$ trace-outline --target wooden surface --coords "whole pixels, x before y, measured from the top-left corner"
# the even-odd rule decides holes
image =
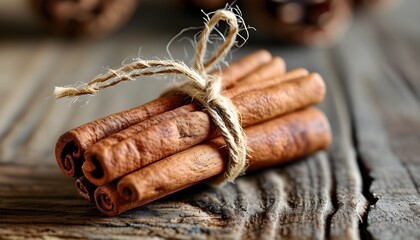
[[[69,42],[47,37],[30,39],[17,35],[0,41],[0,239],[86,239],[136,239],[140,236],[165,238],[264,239],[420,239],[420,34],[418,10],[420,5],[417,1],[405,1],[389,11],[359,14],[349,32],[337,46],[324,49],[313,49],[271,44],[252,43],[234,53],[233,59],[259,48],[267,48],[275,55],[284,57],[289,68],[304,67],[323,76],[328,85],[328,96],[320,107],[327,114],[333,129],[334,141],[329,151],[319,153],[291,164],[247,175],[220,189],[211,189],[204,185],[198,185],[115,217],[105,217],[93,205],[81,199],[74,189],[74,180],[63,175],[57,167],[53,154],[56,139],[64,131],[101,116],[132,107],[155,98],[166,85],[165,81],[144,79],[108,90],[92,98],[81,98],[72,105],[70,100],[55,101],[52,97],[53,86],[70,84],[79,81],[87,81],[102,71],[101,67],[118,67],[127,56],[165,57],[165,45],[180,28],[176,23],[161,23],[154,27],[143,23],[156,16],[145,11],[127,28],[109,38],[96,42]],[[183,56],[183,48],[173,47],[174,57]],[[165,27],[169,30],[160,32]]]

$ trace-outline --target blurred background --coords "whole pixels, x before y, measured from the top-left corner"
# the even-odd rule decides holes
[[[166,48],[169,41],[184,28],[202,26],[204,14],[226,6],[234,1],[216,0],[180,0],[174,1],[152,0],[116,0],[16,0],[0,2],[0,158],[3,162],[14,161],[26,162],[44,156],[47,163],[54,163],[52,152],[58,135],[71,128],[108,114],[136,106],[157,97],[167,85],[168,81],[144,79],[105,90],[95,97],[55,100],[52,95],[54,87],[89,81],[95,76],[136,57],[149,58],[168,58]],[[375,46],[386,38],[396,44],[410,43],[418,49],[419,45],[413,42],[412,36],[418,36],[419,27],[412,28],[418,9],[417,1],[381,0],[239,0],[232,3],[239,6],[248,25],[252,26],[247,44],[241,48],[233,51],[227,60],[233,60],[260,48],[266,48],[276,55],[285,58],[288,68],[304,67],[322,74],[326,81],[339,81],[350,69],[344,64],[333,65],[335,53],[347,55],[344,59],[357,59],[350,56],[354,50],[358,52]],[[198,32],[199,28],[189,31],[172,43],[170,50],[174,58],[190,63],[193,56],[192,37]],[[386,55],[394,53],[384,51]]]

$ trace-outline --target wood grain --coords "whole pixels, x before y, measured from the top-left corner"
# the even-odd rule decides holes
[[[346,76],[345,81],[350,100],[355,129],[355,134],[361,167],[366,175],[366,186],[371,204],[366,224],[366,235],[381,239],[409,238],[414,239],[420,236],[420,220],[419,175],[420,117],[420,105],[408,84],[393,70],[380,48],[382,40],[375,33],[371,25],[357,24],[358,28],[354,28],[354,34],[359,37],[349,37],[339,52],[338,56],[346,68]],[[363,61],[355,61],[349,57],[349,49]]]

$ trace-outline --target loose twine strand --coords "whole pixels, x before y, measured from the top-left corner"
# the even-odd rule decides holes
[[[222,86],[221,79],[208,74],[213,67],[225,57],[235,43],[235,39],[238,34],[239,29],[237,17],[234,13],[226,9],[222,9],[215,12],[211,19],[206,23],[198,41],[195,56],[194,68],[190,68],[182,62],[171,60],[147,60],[137,59],[135,62],[127,64],[116,70],[110,70],[106,73],[97,77],[89,82],[78,87],[55,87],[54,94],[57,99],[69,96],[78,96],[88,94],[96,94],[101,90],[115,85],[121,82],[136,80],[134,78],[140,76],[144,76],[168,74],[181,74],[185,76],[187,80],[174,88],[169,90],[169,93],[181,93],[186,94],[201,104],[205,109],[225,140],[228,150],[229,159],[226,170],[222,176],[212,181],[217,184],[222,184],[228,182],[233,182],[237,177],[243,173],[247,165],[247,147],[246,136],[240,124],[240,118],[237,110],[229,98],[225,97],[221,94]],[[212,57],[204,61],[208,41],[211,33],[220,21],[225,21],[229,26],[229,32],[224,41]]]

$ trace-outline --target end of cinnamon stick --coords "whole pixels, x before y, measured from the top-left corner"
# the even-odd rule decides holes
[[[72,135],[71,131],[70,131],[65,133],[61,136],[57,142],[56,146],[55,151],[56,160],[60,168],[64,174],[71,177],[82,176],[81,167],[83,160],[81,154],[80,145],[78,142],[77,138]]]
[[[98,209],[103,213],[109,216],[111,216],[117,214],[119,213],[114,212],[115,210],[115,205],[113,201],[112,197],[108,192],[100,190],[99,188],[96,192],[95,190],[95,199]]]
[[[97,187],[86,179],[86,177],[82,176],[75,181],[75,186],[80,196],[88,201],[93,202],[94,202],[94,191],[95,191]]]
[[[98,159],[96,155],[92,154],[89,153],[91,152],[86,152],[86,160],[82,166],[82,169],[83,173],[89,181],[90,181],[94,184],[99,186],[104,184],[101,181],[101,179],[104,175],[104,171],[101,165],[101,163]]]

